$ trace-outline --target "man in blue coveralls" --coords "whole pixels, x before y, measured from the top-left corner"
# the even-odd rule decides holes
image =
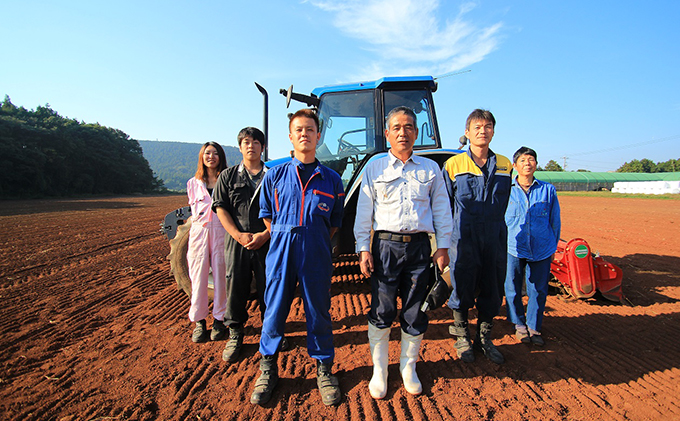
[[[306,317],[308,354],[317,361],[317,383],[324,405],[336,405],[341,398],[338,380],[332,373],[334,353],[332,327],[330,313],[331,296],[330,292],[332,271],[331,238],[341,224],[344,201],[344,192],[340,175],[320,164],[316,157],[316,148],[320,137],[318,117],[312,109],[302,109],[292,115],[289,125],[289,136],[294,149],[293,159],[269,170],[263,179],[260,196],[260,215],[271,234],[270,248],[266,258],[266,287],[264,299],[266,306],[260,343],[261,360],[260,365],[261,374],[256,383],[251,398],[252,404],[263,404],[269,401],[278,380],[277,358],[296,286],[300,284]]]
[[[473,348],[482,351],[486,357],[496,364],[503,364],[504,357],[491,341],[491,331],[494,317],[499,314],[506,271],[507,255],[507,228],[505,222],[505,213],[510,196],[512,164],[506,157],[494,153],[489,147],[495,128],[495,119],[492,113],[486,110],[476,109],[467,117],[465,135],[471,141],[468,151],[449,158],[443,168],[444,179],[450,197],[453,216],[453,228],[452,241],[449,249],[452,281],[455,287],[447,305],[453,309],[454,323],[448,331],[458,338],[454,346],[459,357],[465,362],[474,362]],[[478,311],[478,327],[474,345],[471,344],[468,328],[468,310],[475,305]]]

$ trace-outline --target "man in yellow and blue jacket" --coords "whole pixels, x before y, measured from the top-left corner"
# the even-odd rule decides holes
[[[454,323],[448,331],[458,338],[454,346],[460,359],[466,362],[474,362],[474,349],[481,351],[495,364],[503,364],[504,358],[491,341],[491,332],[494,317],[498,315],[501,306],[507,259],[507,229],[504,218],[510,195],[512,164],[508,158],[494,153],[489,147],[494,134],[495,119],[492,113],[486,110],[476,109],[467,117],[465,134],[470,143],[468,150],[447,160],[442,171],[451,203],[454,224],[451,244],[449,249],[452,283],[455,288],[447,304],[453,311]],[[468,310],[475,305],[478,311],[478,327],[474,345],[470,341],[468,326]]]

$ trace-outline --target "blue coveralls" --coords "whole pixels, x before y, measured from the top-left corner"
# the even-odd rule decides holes
[[[344,192],[340,175],[315,161],[316,168],[304,187],[298,172],[298,166],[306,165],[294,159],[271,169],[266,173],[262,182],[260,196],[260,218],[271,218],[271,233],[270,248],[266,258],[266,280],[265,299],[266,307],[260,343],[260,354],[273,356],[279,349],[296,287],[299,282],[302,293],[307,327],[307,347],[310,356],[323,362],[333,361],[334,353],[331,318],[330,317],[332,263],[330,229],[341,225],[344,202]]]
[[[445,183],[450,197],[454,223],[451,246],[449,250],[452,281],[456,285],[447,305],[453,309],[467,310],[476,305],[480,320],[489,322],[498,314],[502,300],[502,291],[506,273],[507,251],[507,228],[504,219],[510,193],[512,164],[506,157],[494,154],[490,149],[487,163],[488,175],[475,163],[468,150],[451,158],[445,163],[443,171]]]

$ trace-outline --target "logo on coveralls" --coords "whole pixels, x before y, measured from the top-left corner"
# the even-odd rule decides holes
[[[325,203],[324,202],[320,202],[317,207],[322,211],[325,212],[329,212],[330,210],[329,206]]]

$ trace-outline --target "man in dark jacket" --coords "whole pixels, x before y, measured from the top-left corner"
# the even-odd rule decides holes
[[[223,360],[231,363],[238,360],[243,341],[244,325],[248,318],[247,303],[251,293],[251,285],[254,277],[256,286],[261,315],[265,313],[264,295],[265,275],[265,260],[269,247],[269,233],[259,215],[259,196],[256,192],[266,170],[261,158],[261,154],[265,145],[265,136],[258,128],[246,127],[238,133],[238,144],[244,160],[237,166],[232,166],[220,174],[213,195],[212,207],[228,234],[225,239],[227,305],[224,320],[225,324],[229,326],[230,336],[222,355]]]

